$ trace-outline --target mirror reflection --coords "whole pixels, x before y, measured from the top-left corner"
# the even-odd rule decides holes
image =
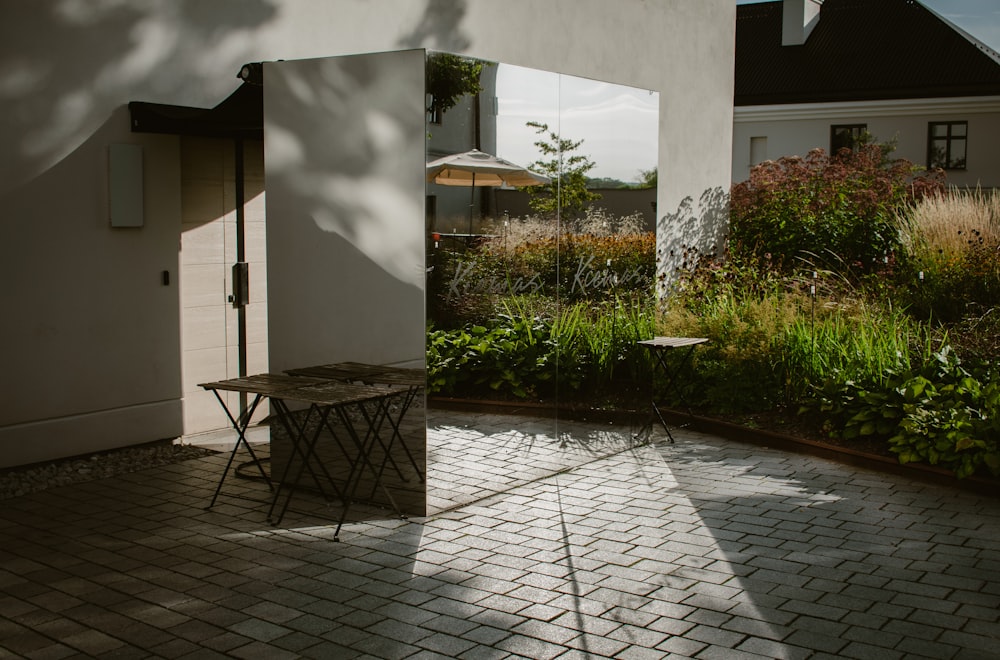
[[[432,52],[427,55],[427,255],[428,393],[431,399],[451,398],[530,406],[557,419],[576,411],[629,411],[634,424],[648,401],[649,365],[638,353],[634,342],[654,336],[655,218],[659,98],[655,92],[544,71]]]

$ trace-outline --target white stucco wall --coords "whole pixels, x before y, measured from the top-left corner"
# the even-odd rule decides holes
[[[186,3],[165,0],[101,3],[0,0],[0,209],[0,274],[2,278],[0,344],[5,355],[0,408],[0,466],[173,437],[181,428],[180,348],[176,276],[180,228],[179,153],[177,138],[129,133],[127,102],[140,101],[211,107],[235,89],[241,63],[416,48],[439,49],[660,91],[659,181],[658,205],[664,246],[710,241],[719,232],[703,222],[706,213],[717,223],[720,192],[727,191],[731,175],[734,6],[731,0],[569,0],[489,2],[485,0],[220,0]],[[145,226],[137,229],[111,231],[106,220],[105,152],[109,143],[137,143],[144,147]],[[163,270],[176,277],[164,286]]]
[[[830,104],[797,104],[793,105],[740,107],[735,109],[734,118],[732,176],[734,182],[744,181],[748,177],[751,163],[750,151],[751,137],[767,137],[767,160],[789,155],[804,155],[814,148],[830,149],[830,125],[849,124],[867,124],[868,130],[878,141],[896,141],[895,157],[904,158],[919,166],[927,165],[928,122],[968,121],[967,166],[966,170],[952,170],[947,173],[947,183],[960,186],[1000,187],[1000,97],[968,98],[928,99]]]

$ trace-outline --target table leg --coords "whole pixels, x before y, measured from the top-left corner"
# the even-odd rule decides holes
[[[386,399],[381,399],[375,402],[376,408],[374,417],[370,415],[363,402],[356,404],[369,429],[364,440],[360,438],[350,418],[348,411],[343,407],[338,406],[336,410],[342,425],[358,451],[359,460],[352,467],[345,489],[346,498],[341,517],[335,530],[334,540],[339,540],[339,532],[348,515],[349,511],[361,479],[361,467],[367,467],[372,476],[375,480],[376,486],[380,486],[397,515],[405,518],[388,489],[381,482],[380,474],[371,462],[368,455],[377,440],[384,448],[385,446],[377,435],[383,419],[388,413]]]
[[[657,367],[667,378],[662,394],[665,395],[674,390],[683,405],[689,417],[694,415],[682,392],[675,384],[683,368],[692,355],[696,345],[690,345],[682,355],[680,360],[675,367],[671,368],[667,360],[667,351],[662,349],[653,350]],[[644,435],[647,443],[657,420],[666,432],[669,443],[674,443],[675,440],[661,411],[656,395],[654,386],[654,391],[651,397],[651,403],[652,413],[649,420],[635,436],[636,440]]]
[[[207,508],[209,509],[213,507],[220,493],[224,481],[232,465],[241,444],[245,446],[249,452],[254,463],[271,490],[273,491],[274,487],[269,477],[265,472],[251,445],[246,438],[245,433],[251,418],[262,398],[261,394],[256,395],[252,404],[241,416],[239,421],[233,416],[218,390],[212,390],[237,433],[238,437],[211,501]]]
[[[393,429],[393,434],[388,444],[387,457],[397,439],[398,439],[411,464],[416,472],[421,483],[425,483],[425,477],[405,441],[400,430],[401,423],[405,415],[420,389],[419,387],[410,387],[407,391],[403,398],[399,415],[395,419],[391,414],[387,415],[388,420]],[[400,477],[404,482],[409,480],[400,473]]]
[[[268,522],[274,526],[281,523],[304,471],[308,471],[321,495],[329,501],[323,486],[310,461],[315,454],[315,448],[330,411],[329,407],[320,408],[315,405],[310,406],[301,424],[296,423],[292,414],[285,403],[279,399],[272,398],[280,420],[289,436],[292,447],[292,453],[279,480],[268,514]],[[339,499],[344,500],[344,496],[322,462],[318,460],[317,465]],[[315,410],[319,416],[319,422],[310,440],[307,435],[308,422]],[[276,519],[273,514],[283,489],[288,491],[285,501]],[[293,478],[289,480],[289,474],[292,469],[295,455],[299,456],[300,462]]]

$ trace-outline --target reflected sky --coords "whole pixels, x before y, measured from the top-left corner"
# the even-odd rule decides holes
[[[525,125],[530,121],[547,123],[552,130],[558,129],[565,139],[584,140],[578,152],[588,156],[596,165],[589,175],[593,177],[607,177],[629,182],[638,181],[640,170],[651,170],[657,166],[658,140],[659,95],[654,92],[609,83],[499,63],[497,74],[497,151],[500,156],[519,164],[526,165],[542,157],[534,143],[538,138],[534,129]]]

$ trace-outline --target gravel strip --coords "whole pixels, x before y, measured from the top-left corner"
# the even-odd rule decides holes
[[[133,447],[18,467],[0,469],[0,500],[23,496],[50,488],[110,477],[121,474],[198,458],[216,453],[211,450],[198,446],[168,443],[158,443]]]

